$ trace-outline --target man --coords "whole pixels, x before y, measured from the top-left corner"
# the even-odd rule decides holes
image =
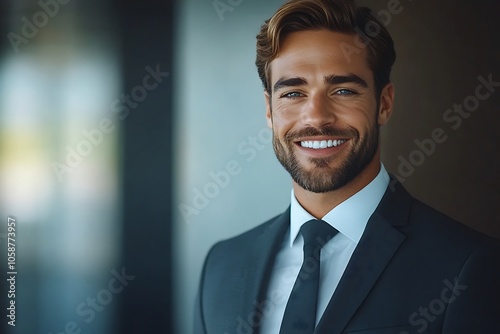
[[[273,130],[273,144],[277,158],[292,177],[293,185],[290,207],[282,214],[237,237],[219,243],[210,250],[203,269],[195,319],[195,333],[283,333],[355,333],[359,334],[458,333],[500,333],[500,249],[498,242],[471,230],[412,198],[395,178],[390,177],[380,161],[379,127],[388,123],[393,110],[394,90],[389,74],[395,59],[393,41],[386,29],[364,8],[358,8],[349,0],[293,0],[284,4],[262,27],[257,39],[257,69],[264,86],[267,122]]]

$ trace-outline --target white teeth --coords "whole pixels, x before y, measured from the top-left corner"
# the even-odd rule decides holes
[[[301,141],[301,146],[307,148],[317,149],[321,149],[339,146],[340,145],[346,142],[346,140],[324,140],[320,141]]]

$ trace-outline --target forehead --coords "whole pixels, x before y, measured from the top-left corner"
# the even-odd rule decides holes
[[[270,66],[271,84],[283,77],[293,77],[297,76],[306,77],[316,75],[340,75],[349,73],[358,75],[368,82],[372,82],[372,74],[367,61],[368,53],[367,47],[363,47],[359,42],[355,43],[355,35],[325,30],[310,30],[306,31],[294,32],[286,36],[281,44],[280,51],[275,59],[271,61]]]

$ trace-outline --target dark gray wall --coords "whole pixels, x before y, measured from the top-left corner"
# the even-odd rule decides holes
[[[401,1],[402,10],[398,15],[393,15],[388,27],[394,38],[398,55],[392,78],[396,86],[396,105],[393,119],[385,129],[383,145],[383,159],[388,169],[396,174],[403,176],[404,184],[413,195],[450,216],[480,231],[500,238],[500,218],[496,206],[500,202],[498,169],[499,171],[498,149],[500,145],[498,133],[500,97],[500,39],[497,34],[500,27],[497,14],[500,6],[492,1],[469,2],[463,1],[417,1]],[[441,129],[446,140],[442,143],[435,143],[434,152],[428,154],[418,147],[415,141],[426,142],[431,149],[430,139],[434,129]],[[481,82],[478,77],[488,80],[489,76],[498,84],[492,93],[483,88],[478,92],[491,95],[483,100],[476,98],[476,88]],[[380,10],[387,8],[387,1],[364,1]],[[463,116],[453,110],[463,104]],[[402,160],[408,161],[412,167],[404,169]]]

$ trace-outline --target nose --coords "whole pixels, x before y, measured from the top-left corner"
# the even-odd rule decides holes
[[[306,104],[304,104],[302,112],[302,121],[304,126],[308,126],[318,128],[335,123],[336,119],[334,111],[330,103],[327,95],[321,92],[316,92],[318,93],[311,94]]]

